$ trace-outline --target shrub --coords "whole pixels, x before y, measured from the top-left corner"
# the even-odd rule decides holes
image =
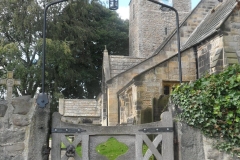
[[[220,143],[215,146],[220,150],[228,152],[235,155],[240,156],[240,89],[240,65],[232,65],[219,74],[207,75],[202,78],[197,80],[194,82],[187,83],[177,86],[171,95],[172,101],[177,105],[179,105],[182,111],[179,115],[180,120],[184,121],[189,125],[193,126],[200,129],[206,136],[219,139]]]

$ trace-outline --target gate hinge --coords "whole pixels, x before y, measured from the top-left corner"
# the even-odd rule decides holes
[[[146,133],[147,132],[151,133],[158,132],[173,132],[173,127],[163,127],[159,128],[144,128],[138,131],[145,132]]]
[[[79,133],[87,131],[80,128],[52,128],[52,133]]]

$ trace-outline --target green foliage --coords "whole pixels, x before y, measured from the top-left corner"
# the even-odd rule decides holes
[[[0,74],[2,78],[6,75],[6,71],[14,71],[14,78],[21,80],[21,86],[18,87],[18,89],[22,95],[34,95],[38,87],[40,87],[40,82],[41,72],[39,64],[39,58],[41,55],[37,47],[37,41],[41,38],[40,34],[42,31],[42,9],[40,5],[33,0],[24,1],[12,0],[2,0],[0,7],[0,31],[1,35],[0,40]],[[15,86],[14,91],[15,95],[18,95],[18,93]]]
[[[47,23],[46,34],[47,38],[46,49],[46,82],[45,89],[52,98],[51,103],[52,110],[57,110],[58,97],[65,98],[94,98],[100,93],[101,89],[100,85],[102,78],[102,61],[104,46],[105,44],[110,54],[127,55],[128,51],[128,21],[121,20],[116,12],[111,11],[103,6],[96,0],[92,0],[90,4],[87,0],[81,0],[76,2],[70,1],[54,5],[49,8],[47,14]],[[23,95],[30,95],[33,97],[36,92],[37,88],[42,86],[41,81],[42,75],[41,71],[42,61],[42,39],[43,15],[44,1],[28,0],[29,1],[9,0],[2,0],[0,7],[0,75],[1,78],[5,78],[6,72],[14,70],[14,79],[21,79],[21,86],[18,87],[18,91],[14,88],[15,96],[20,92]],[[0,88],[2,93],[5,88]]]
[[[205,135],[219,140],[219,144],[217,144],[217,148],[224,151],[240,156],[240,65],[234,65],[229,67],[219,74],[207,75],[204,77],[188,84],[183,84],[176,87],[171,96],[172,99],[175,104],[180,106],[182,112],[179,116],[181,120],[192,126],[196,127],[202,130]]]
[[[114,160],[121,155],[124,155],[128,150],[128,146],[123,143],[121,143],[116,139],[112,137],[108,139],[109,140],[105,142],[101,144],[100,144],[96,147],[96,151],[100,154],[105,156],[109,159],[107,160]]]
[[[78,145],[76,149],[76,153],[81,157],[82,157],[82,146],[80,145]]]
[[[148,146],[145,144],[143,144],[142,149],[143,156],[144,156],[148,149]],[[153,155],[148,159],[150,160],[154,160],[154,156]]]
[[[102,53],[106,45],[108,50],[110,54],[121,55],[128,55],[128,21],[124,21],[120,19],[116,13],[104,7],[97,1],[93,1],[90,3],[85,3],[84,1],[70,2],[63,10],[61,16],[57,16],[55,20],[49,22],[49,38],[68,42],[72,53],[72,57],[74,57],[74,61],[69,67],[70,72],[74,73],[70,78],[76,81],[72,81],[68,85],[67,83],[65,88],[62,92],[64,97],[71,96],[67,98],[93,98],[97,96],[100,92],[100,86],[102,78],[102,59],[103,55]]]

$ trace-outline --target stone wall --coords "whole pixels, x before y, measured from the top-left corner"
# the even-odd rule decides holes
[[[130,30],[129,34],[130,40],[129,38],[130,46],[129,55],[135,57],[143,57],[147,58],[147,57],[151,56],[158,47],[174,29],[176,25],[176,17],[174,12],[170,11],[161,11],[159,5],[153,3],[148,1],[142,0],[132,0],[130,3],[130,26],[129,30]],[[190,12],[191,8],[191,4],[190,0],[177,0],[173,2],[173,6],[177,9],[179,13],[180,21],[182,21],[186,15]]]
[[[199,77],[201,77],[207,74],[218,73],[216,72],[222,71],[223,67],[223,56],[222,52],[223,48],[223,40],[221,36],[217,35],[216,36],[211,39],[210,39],[203,44],[199,46],[198,46],[197,50],[198,58],[198,69]]]
[[[108,111],[108,121],[109,119],[108,125],[116,125],[118,122],[118,100],[117,95],[116,93],[131,81],[132,81],[133,77],[147,70],[152,67],[153,67],[171,57],[177,53],[176,37],[176,33],[174,32],[172,36],[168,37],[168,38],[165,43],[164,43],[154,52],[157,54],[155,54],[151,57],[145,60],[122,73],[107,81],[107,89],[106,93],[109,95],[107,95],[108,103],[107,101]],[[192,12],[183,23],[181,26],[180,30],[181,44],[183,44],[189,36],[201,21],[212,8],[219,2],[214,0],[202,0],[201,2],[196,9],[192,11]],[[136,23],[137,25],[141,25],[137,22]],[[138,30],[138,27],[133,30]],[[132,32],[130,26],[130,33]],[[132,1],[130,5],[131,8],[131,5],[133,1]],[[193,49],[192,52],[194,54]]]
[[[48,146],[49,116],[49,106],[44,109],[40,109],[36,108],[35,98],[34,100],[29,96],[23,96],[21,97],[15,98],[9,103],[5,101],[1,101],[0,104],[1,115],[0,116],[0,154],[1,160],[47,160],[48,155],[49,151],[47,147]]]
[[[164,94],[164,86],[172,86],[179,83],[179,76],[178,57],[176,56],[171,58],[167,61],[160,64],[138,76],[134,78],[135,83],[134,83],[137,87],[137,92],[135,93],[137,96],[137,103],[138,109],[143,110],[150,108],[153,109],[153,102],[154,98],[158,99],[160,96]],[[192,54],[192,49],[190,49],[182,53],[182,75],[183,81],[192,81],[196,79],[196,68],[195,57],[193,53]]]
[[[81,117],[99,117],[100,115],[100,111],[97,105],[97,101],[94,99],[60,99],[59,102],[59,113],[64,116]]]
[[[197,47],[198,59],[199,77],[201,77],[206,74],[208,73],[212,74],[213,73],[218,73],[222,71],[224,67],[225,67],[232,64],[239,63],[240,61],[240,21],[239,14],[240,16],[240,11],[237,6],[236,8],[233,12],[219,29],[219,33],[209,39]]]
[[[224,65],[232,64],[236,63],[240,63],[240,2],[238,2],[238,4],[235,9],[231,15],[224,24],[221,28],[221,29],[223,33],[224,49],[225,55],[226,61],[225,59]]]
[[[119,96],[119,102],[118,104],[120,108],[120,123],[127,123],[130,119],[134,120],[136,124],[140,124],[145,122],[151,122],[155,119],[157,119],[155,114],[157,114],[153,109],[154,104],[156,99],[159,99],[161,95],[164,95],[164,87],[168,85],[169,91],[168,95],[171,91],[171,89],[174,85],[179,84],[179,65],[177,56],[173,56],[166,61],[142,73],[135,77],[132,82],[128,84],[116,94],[120,95]],[[192,49],[189,49],[182,53],[182,77],[183,81],[192,81],[196,79],[196,59]],[[151,116],[153,117],[145,121],[144,119],[145,111],[149,113],[148,118]],[[158,115],[160,117],[160,111]]]
[[[100,124],[101,118],[101,104],[98,104],[98,102],[101,102],[94,99],[60,99],[59,102],[59,113],[64,116],[62,120],[65,122],[77,124],[82,123],[87,123]]]
[[[213,147],[214,143],[218,140],[214,139],[208,138],[201,134],[201,131],[186,124],[182,122],[175,122],[175,129],[176,127],[175,133],[177,134],[178,138],[175,137],[175,147],[175,156],[176,156],[178,160],[229,160],[240,160],[240,158],[234,157],[226,153],[218,151],[218,150]]]
[[[133,57],[125,56],[119,56],[111,55],[113,56],[109,56],[110,62],[109,61],[111,70],[110,76],[113,77],[125,71],[135,65],[139,63],[144,60],[146,59],[142,58]]]
[[[219,140],[215,139],[212,139],[204,136],[199,129],[197,129],[192,126],[190,126],[183,122],[178,121],[178,119],[175,108],[175,104],[169,103],[169,110],[173,111],[174,118],[175,120],[174,124],[175,128],[174,133],[174,141],[175,151],[174,156],[175,154],[175,159],[180,160],[240,160],[240,159],[235,156],[228,155],[227,153],[218,151],[219,150],[215,149],[213,145]]]

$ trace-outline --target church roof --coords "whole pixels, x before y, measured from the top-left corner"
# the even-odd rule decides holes
[[[181,48],[182,51],[187,49],[199,43],[210,36],[217,32],[218,32],[218,30],[231,13],[233,10],[236,4],[236,0],[227,0],[221,3],[212,10],[201,23],[195,30],[184,45]]]
[[[137,64],[146,59],[144,58],[139,58],[135,57],[123,56],[112,55],[108,57],[111,59],[109,60],[110,66],[110,71],[111,77],[113,77],[123,72]]]

